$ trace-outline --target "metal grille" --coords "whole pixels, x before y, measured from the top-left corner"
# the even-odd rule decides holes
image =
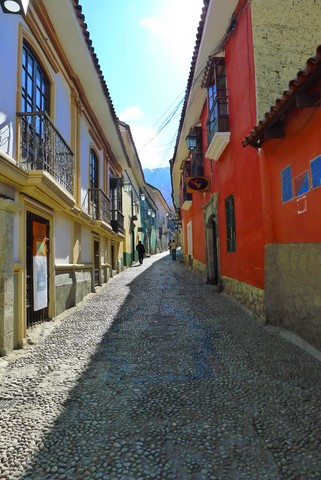
[[[100,284],[100,270],[99,251],[99,243],[98,241],[94,241],[94,284],[95,286],[99,286]]]
[[[88,211],[94,220],[101,220],[107,223],[111,223],[111,214],[110,201],[106,194],[100,189],[96,188],[88,188]]]
[[[235,252],[236,250],[236,234],[235,219],[234,196],[232,195],[225,200],[226,218],[227,245],[227,251],[230,252]]]
[[[74,156],[73,152],[51,121],[46,112],[31,112],[29,113],[19,113],[20,123],[20,161],[19,166],[27,170],[42,170],[47,172],[64,188],[73,195]]]

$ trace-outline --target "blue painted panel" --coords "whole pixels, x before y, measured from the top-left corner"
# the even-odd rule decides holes
[[[287,167],[281,171],[282,192],[282,202],[284,203],[292,199],[293,197],[292,175],[292,171],[290,166]]]
[[[312,188],[316,188],[320,186],[321,184],[321,155],[320,155],[310,162],[311,171],[312,187]]]
[[[307,171],[294,178],[295,186],[295,194],[296,196],[300,196],[308,192],[310,188],[309,181],[309,176],[308,171]]]

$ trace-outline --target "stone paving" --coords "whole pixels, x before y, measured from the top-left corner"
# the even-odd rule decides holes
[[[130,268],[113,279],[99,292],[69,314],[39,343],[0,360],[0,480],[30,479],[102,479],[142,480],[146,479],[281,480],[321,479],[321,362],[261,324],[238,305],[190,272],[179,262],[173,262],[168,254],[155,256],[145,260],[142,266]]]

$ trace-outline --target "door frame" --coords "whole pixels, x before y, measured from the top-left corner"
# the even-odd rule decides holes
[[[27,330],[27,307],[26,303],[27,273],[27,255],[26,251],[27,237],[27,229],[26,231],[28,213],[30,213],[41,217],[49,223],[49,237],[48,242],[50,246],[48,257],[48,297],[48,318],[55,318],[55,267],[54,236],[54,212],[21,193],[21,204],[23,208],[20,216],[19,231],[23,234],[19,235],[18,244],[19,257],[21,258],[22,267],[21,274],[21,287],[20,291],[22,296],[21,301],[21,328],[19,328],[19,337],[21,332],[22,337],[25,338]]]
[[[220,267],[220,243],[218,219],[218,194],[213,194],[210,200],[204,209],[204,217],[206,232],[205,231],[206,244],[207,282],[218,286],[221,282]]]

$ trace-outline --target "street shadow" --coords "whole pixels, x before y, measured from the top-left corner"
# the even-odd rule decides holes
[[[197,386],[199,381],[209,381],[214,377],[209,361],[211,338],[200,327],[196,319],[180,310],[180,303],[184,301],[182,295],[176,296],[177,276],[184,274],[184,267],[167,255],[155,261],[152,257],[139,266],[143,271],[125,286],[128,290],[115,316],[111,303],[119,294],[117,278],[79,310],[69,316],[35,353],[30,360],[33,364],[41,363],[41,358],[53,351],[58,341],[63,352],[62,357],[53,361],[49,366],[50,372],[39,372],[33,398],[24,404],[30,413],[37,410],[46,415],[50,407],[56,410],[63,397],[67,395],[58,416],[48,430],[22,479],[100,478],[109,479],[168,478],[188,478],[188,472],[198,472],[204,462],[197,451],[193,454],[195,442],[202,444],[202,435],[185,431],[187,446],[176,445],[179,423],[183,429],[188,428],[187,421],[205,422],[205,418],[198,421],[200,403],[203,394]],[[71,384],[75,382],[72,372],[75,357],[79,359],[80,373],[75,386],[69,390]],[[191,404],[188,395],[191,381],[195,383],[195,404]],[[204,288],[203,282],[195,277],[193,281],[195,288]],[[68,335],[78,331],[78,339],[70,340]],[[192,336],[186,335],[186,321],[192,331]],[[85,359],[89,351],[93,350],[90,360],[86,365]],[[189,463],[185,466],[187,451],[191,451]],[[180,347],[177,341],[180,337],[185,339]],[[85,338],[89,331],[93,333],[92,338]],[[111,310],[108,314],[108,304]]]
[[[18,431],[25,433],[16,441],[14,449],[28,466],[20,478],[26,480],[80,479],[131,480],[158,479],[206,480],[211,478],[284,480],[288,467],[297,473],[297,478],[304,478],[300,472],[320,472],[318,444],[306,434],[308,424],[317,429],[321,427],[315,386],[321,384],[320,368],[306,357],[296,358],[297,351],[278,338],[268,341],[262,325],[258,325],[239,306],[223,297],[167,254],[158,259],[146,259],[138,276],[135,269],[127,269],[125,283],[118,275],[99,293],[70,315],[53,333],[16,367],[37,369],[37,374],[19,386],[14,422]],[[278,456],[282,445],[295,445],[286,449],[286,462]],[[27,463],[28,452],[33,452]],[[300,443],[300,452],[294,447]]]

